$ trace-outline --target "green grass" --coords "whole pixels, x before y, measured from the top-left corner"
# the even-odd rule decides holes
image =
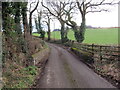
[[[101,44],[118,44],[118,29],[116,28],[112,29],[100,29],[86,30],[85,36],[85,40],[84,43],[89,43],[92,44],[90,43]]]
[[[118,44],[118,28],[112,28],[110,29],[87,29],[85,33],[85,39],[83,43],[84,43],[93,44],[91,43],[98,44]],[[52,32],[51,35],[52,38],[60,39],[60,32],[58,31],[54,31],[56,32]],[[68,38],[72,40],[75,40],[74,36],[74,32],[71,30],[69,30],[68,34]],[[40,34],[35,34],[33,35],[37,36]],[[46,36],[47,38],[47,35]]]
[[[11,64],[9,68],[10,69],[7,69],[6,73],[5,71],[3,75],[5,75],[3,77],[5,82],[4,83],[4,87],[2,88],[29,88],[32,84],[33,86],[34,81],[36,77],[37,74],[38,76],[38,68],[35,66],[29,66],[25,68],[20,66],[16,64],[15,66],[15,64],[13,65]],[[20,68],[18,70],[14,69],[16,68]]]
[[[33,33],[32,35],[37,36],[41,36],[37,33]]]

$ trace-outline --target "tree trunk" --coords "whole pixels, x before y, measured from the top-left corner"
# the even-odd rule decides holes
[[[48,15],[48,24],[47,22],[48,30],[48,34],[47,32],[48,36],[48,41],[52,40],[51,39],[51,35],[50,24],[50,19]]]
[[[11,21],[8,19],[10,18],[8,10],[9,3],[7,2],[2,2],[2,24],[3,32],[5,32],[5,36],[8,36],[9,35],[9,31],[10,23],[7,22]]]
[[[22,32],[21,26],[20,23],[20,17],[21,19],[20,14],[20,2],[15,2],[15,9],[16,7],[15,14],[15,22],[16,26],[15,24],[15,30],[17,33],[17,34],[21,36]]]
[[[29,23],[30,35],[32,35],[32,16],[33,12],[37,9],[39,2],[39,0],[38,1],[34,9],[30,12]],[[30,6],[30,8],[31,8],[31,7]]]
[[[76,41],[82,43],[83,42],[85,38],[84,37],[86,27],[85,20],[85,16],[82,17],[82,22],[80,28],[78,30],[77,26],[74,26],[72,27],[74,31],[74,34]]]
[[[25,43],[24,47],[26,52],[26,56],[27,58],[25,63],[26,65],[27,66],[32,64],[30,64],[33,60],[32,56],[31,58],[32,54],[32,53],[30,49],[29,49],[31,46],[31,42],[30,41],[32,40],[32,36],[30,34],[30,30],[27,19],[27,2],[23,2],[22,13],[23,23],[24,33]]]
[[[22,14],[23,22],[24,34],[24,38],[27,39],[31,39],[29,38],[30,36],[30,31],[27,19],[27,12],[26,14],[27,10],[27,5],[26,7],[27,3],[24,2],[23,4],[25,5],[22,7]]]
[[[78,28],[76,27],[78,26],[74,26],[72,27],[74,31],[74,36],[77,42],[80,42],[80,33]]]
[[[40,33],[40,35],[42,31],[41,20],[41,14],[39,14],[38,17],[38,24],[39,28],[38,33]]]
[[[71,26],[74,31],[74,36],[77,42],[81,42],[79,43],[83,42],[84,38],[85,28],[86,27],[85,22],[85,16],[82,17],[82,22],[80,28],[77,27],[77,24],[72,23],[72,25]],[[68,23],[68,25],[69,25],[69,24]]]
[[[29,22],[29,23],[30,35],[32,35],[32,13],[30,13]]]
[[[48,36],[48,41],[52,40],[51,39],[51,35],[50,28],[50,23],[48,23],[48,34],[47,32]]]
[[[64,43],[64,24],[61,24],[61,42]]]
[[[61,20],[60,19],[61,27],[61,42],[64,43],[68,40],[67,35],[66,33],[65,35],[65,23]]]
[[[80,28],[80,41],[78,42],[82,43],[84,40],[85,39],[84,36],[86,28],[85,18],[85,14],[82,18],[82,22]]]

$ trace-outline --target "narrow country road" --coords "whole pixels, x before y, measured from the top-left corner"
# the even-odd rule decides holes
[[[101,77],[99,76],[95,73],[83,63],[76,57],[64,49],[55,45],[51,44],[50,45],[51,51],[49,59],[45,69],[44,74],[39,81],[37,85],[37,88],[115,88],[115,87],[111,85],[111,84]]]

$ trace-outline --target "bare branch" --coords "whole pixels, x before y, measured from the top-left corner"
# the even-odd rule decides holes
[[[92,11],[87,11],[86,14],[91,12],[92,13],[105,11],[106,12],[110,11],[109,10],[103,9],[99,10],[94,11],[96,10]]]
[[[37,8],[39,4],[39,0],[38,1],[35,7],[30,13],[33,13]]]
[[[48,10],[50,14],[56,17],[58,17],[53,13],[52,13],[50,9],[46,6],[42,3],[44,2],[41,2],[41,5]]]
[[[84,5],[86,6],[90,4],[92,0],[91,0]]]
[[[37,8],[39,4],[39,0],[38,1],[36,5],[32,11],[30,11],[29,21],[30,33],[31,35],[32,33],[32,15],[33,13]]]
[[[48,26],[49,23],[46,21],[42,21],[45,22]]]
[[[36,3],[35,2],[31,2],[30,4],[29,13],[31,10],[32,4]]]
[[[114,3],[114,0],[113,1],[108,3],[103,3],[107,0],[102,0],[100,3],[96,4],[89,4],[86,8],[99,6],[104,5],[115,5],[119,3]]]

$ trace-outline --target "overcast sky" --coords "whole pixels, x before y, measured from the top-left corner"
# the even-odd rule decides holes
[[[95,13],[88,13],[86,16],[86,25],[90,25],[96,27],[118,27],[118,5],[114,6],[108,6],[104,7],[106,8],[110,11],[108,12],[100,12],[98,13],[99,12]],[[58,20],[53,20],[55,21],[51,23],[51,29],[52,31],[55,27],[55,29],[60,28],[60,25]],[[81,19],[80,14],[78,14],[74,16],[74,20],[76,21],[79,26],[81,22]]]
[[[95,26],[98,27],[114,27],[118,26],[118,6],[114,6],[108,9],[111,11],[107,12],[93,13],[89,13],[86,17],[86,24],[89,25]]]
[[[109,9],[111,11],[107,12],[101,12],[97,13],[99,12],[95,13],[88,13],[86,16],[86,25],[89,25],[97,27],[117,27],[118,25],[118,6],[114,6]],[[75,19],[79,26],[79,22],[80,24],[81,22],[80,18],[81,20],[79,13],[75,18]]]

